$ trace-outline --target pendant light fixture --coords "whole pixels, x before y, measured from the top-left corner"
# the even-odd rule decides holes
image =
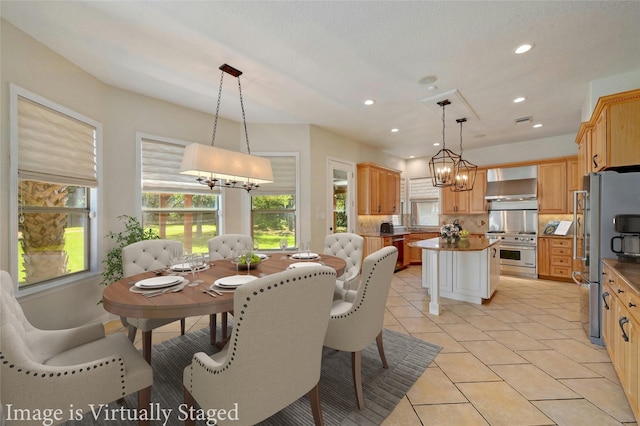
[[[240,81],[240,76],[242,72],[229,65],[225,64],[220,66],[221,74],[211,146],[195,143],[186,146],[183,156],[180,173],[196,176],[196,181],[211,188],[220,187],[244,189],[248,192],[260,186],[260,184],[273,182],[273,176],[270,159],[251,155]],[[237,78],[245,137],[247,150],[247,154],[214,147],[222,90],[223,79],[225,73]]]
[[[457,164],[461,157],[446,148],[445,135],[445,107],[451,103],[448,99],[437,103],[442,107],[442,148],[436,155],[432,157],[429,163],[430,173],[432,180],[433,186],[442,188],[455,186],[455,180]]]
[[[468,120],[466,118],[462,118],[455,121],[460,124],[460,158],[457,164],[455,179],[455,184],[450,188],[454,192],[471,191],[474,186],[477,170],[477,166],[462,158],[463,151],[462,138],[462,124]]]

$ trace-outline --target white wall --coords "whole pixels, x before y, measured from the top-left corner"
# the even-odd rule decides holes
[[[586,101],[582,111],[582,122],[589,121],[598,99],[603,96],[636,89],[640,88],[640,70],[637,70],[593,81],[589,85],[589,90],[586,97]]]

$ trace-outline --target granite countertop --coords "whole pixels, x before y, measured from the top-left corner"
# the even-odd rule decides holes
[[[387,237],[402,236],[410,234],[410,232],[408,231],[395,231],[392,233],[387,233],[375,232],[363,233],[359,234],[363,237]]]
[[[636,291],[640,296],[640,263],[625,261],[621,261],[617,259],[603,259],[604,263],[613,268],[618,272],[625,278],[626,282],[630,284]]]
[[[497,239],[476,238],[462,239],[448,244],[443,240],[439,238],[431,238],[433,239],[422,240],[411,243],[409,243],[409,246],[427,250],[444,251],[481,251],[501,242]]]

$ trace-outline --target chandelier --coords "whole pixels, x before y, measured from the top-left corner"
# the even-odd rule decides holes
[[[455,121],[460,124],[460,158],[457,164],[455,178],[455,184],[449,188],[455,192],[470,191],[473,189],[477,171],[477,166],[462,158],[463,151],[462,138],[462,124],[468,120],[466,118],[462,118]]]
[[[248,192],[265,183],[273,182],[273,176],[270,159],[251,155],[240,81],[240,76],[242,72],[224,63],[220,68],[221,74],[211,146],[195,143],[186,146],[182,160],[180,173],[196,176],[196,181],[212,189],[216,186],[220,187],[244,189]],[[237,78],[245,137],[247,150],[247,154],[214,147],[222,90],[223,79],[225,73]]]
[[[460,157],[460,156],[448,149],[446,149],[445,134],[445,107],[451,103],[448,99],[437,103],[442,107],[442,149],[435,155],[431,159],[429,163],[430,174],[432,179],[433,186],[442,188],[455,186],[456,182],[455,179],[457,167]]]

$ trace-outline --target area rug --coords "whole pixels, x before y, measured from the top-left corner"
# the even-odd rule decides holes
[[[351,373],[351,354],[324,348],[320,386],[322,410],[325,425],[380,425],[437,355],[442,347],[385,328],[383,335],[385,353],[389,366],[388,370],[383,368],[374,342],[362,352],[362,378],[366,409],[358,411]],[[183,370],[191,361],[195,352],[215,353],[218,349],[209,344],[209,328],[204,328],[155,345],[152,354],[152,365],[154,372],[154,381],[152,391],[152,404],[156,404],[157,416],[153,416],[153,425],[182,425],[179,407],[183,402],[182,381]],[[306,396],[258,425],[262,426],[314,425],[308,398]],[[134,425],[138,422],[124,418],[118,404],[112,403],[98,415],[86,413],[81,421],[68,422],[64,425],[104,425],[115,426]],[[124,407],[137,407],[136,394],[126,397]],[[109,415],[107,410],[114,410]],[[206,422],[198,422],[199,426]]]

